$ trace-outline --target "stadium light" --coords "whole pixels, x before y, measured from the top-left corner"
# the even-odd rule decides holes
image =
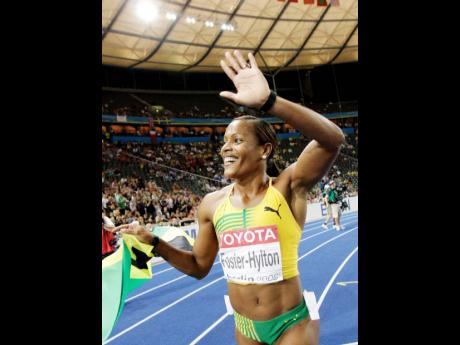
[[[205,24],[206,27],[214,27],[214,23],[211,21],[206,21]]]
[[[221,25],[221,29],[225,31],[234,31],[234,28],[232,24],[227,24],[225,23]]]
[[[167,12],[166,14],[166,18],[169,20],[175,21],[177,19],[177,15],[175,13]]]
[[[186,20],[187,23],[194,24],[196,23],[196,19],[193,17],[187,17]]]
[[[138,3],[136,8],[136,12],[137,16],[145,22],[150,22],[154,20],[157,17],[158,13],[158,8],[150,1],[145,0]]]

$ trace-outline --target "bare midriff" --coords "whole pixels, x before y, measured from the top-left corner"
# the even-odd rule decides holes
[[[229,295],[232,306],[238,313],[252,320],[259,321],[263,321],[271,319],[289,311],[297,306],[301,301],[302,297],[301,286],[299,276],[271,284],[258,285],[254,284],[246,285],[242,285],[229,282],[228,287]]]

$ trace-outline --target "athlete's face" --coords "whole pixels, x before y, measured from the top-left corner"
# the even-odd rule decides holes
[[[223,159],[224,165],[224,176],[231,179],[240,178],[258,172],[258,171],[263,172],[265,168],[265,160],[261,158],[264,154],[264,145],[259,145],[258,140],[253,125],[250,121],[238,120],[234,120],[227,128],[224,137],[224,144],[220,153]]]

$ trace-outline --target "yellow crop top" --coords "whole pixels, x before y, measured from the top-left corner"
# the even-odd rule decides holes
[[[269,186],[263,199],[256,207],[240,209],[231,205],[230,196],[233,186],[229,188],[229,192],[226,197],[217,208],[213,217],[213,223],[219,243],[220,260],[227,280],[233,283],[244,284],[268,284],[294,277],[299,274],[297,265],[298,253],[298,247],[301,236],[301,230],[294,217],[284,197],[277,189],[272,186],[272,179],[269,177]]]

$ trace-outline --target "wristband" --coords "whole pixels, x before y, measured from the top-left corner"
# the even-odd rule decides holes
[[[266,112],[270,110],[273,106],[276,100],[277,94],[272,90],[270,90],[270,94],[269,97],[265,103],[260,109],[260,111],[262,111]]]
[[[159,257],[161,255],[158,255],[155,251],[156,247],[159,243],[160,239],[158,236],[154,235],[152,240],[150,244],[154,247],[152,248],[151,252],[155,257]]]

